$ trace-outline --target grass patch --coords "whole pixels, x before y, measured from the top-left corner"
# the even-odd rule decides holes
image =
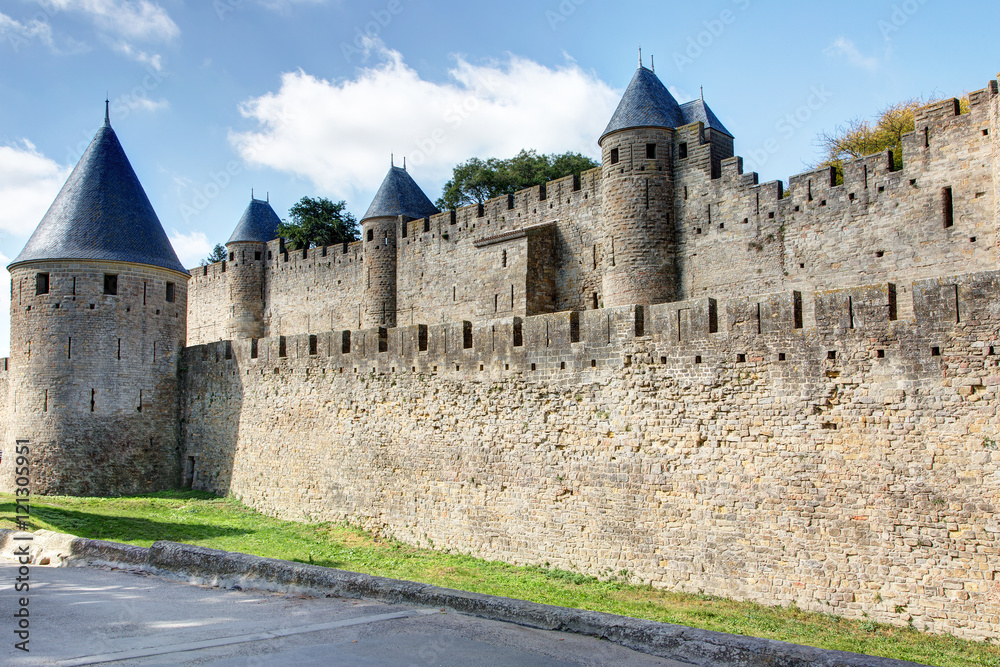
[[[520,567],[456,554],[413,547],[371,534],[351,526],[328,523],[301,524],[265,516],[232,499],[199,492],[168,492],[134,497],[108,498],[32,497],[30,526],[49,530],[149,547],[155,540],[167,540],[433,584],[451,588],[523,599],[548,604],[606,612],[706,629],[894,658],[944,667],[1000,667],[1000,646],[966,641],[949,636],[924,634],[911,629],[803,611],[793,607],[772,607],[703,595],[672,593],[633,583],[628,572],[622,571],[598,578],[543,566]],[[0,528],[13,528],[14,501],[11,495],[0,494]]]

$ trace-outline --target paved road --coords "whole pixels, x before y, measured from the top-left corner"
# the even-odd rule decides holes
[[[18,565],[0,560],[0,664],[21,667],[40,665],[208,665],[219,667],[278,665],[422,666],[487,667],[507,665],[561,667],[597,665],[691,667],[686,663],[647,656],[605,641],[565,633],[542,631],[435,609],[334,598],[313,598],[202,587],[134,572],[81,567],[75,568],[30,567],[30,654],[14,649],[17,601],[24,594],[13,591]]]

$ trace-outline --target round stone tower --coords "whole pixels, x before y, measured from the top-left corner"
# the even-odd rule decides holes
[[[397,236],[406,236],[398,225],[407,224],[410,220],[428,217],[439,212],[404,168],[392,166],[361,222],[363,249],[364,290],[362,304],[361,327],[396,327],[397,266]]]
[[[241,218],[226,246],[228,254],[227,281],[229,288],[230,311],[227,323],[227,334],[231,339],[252,338],[264,337],[264,301],[263,292],[267,242],[277,238],[277,228],[281,221],[268,202],[251,198],[251,202]]]
[[[188,273],[181,265],[106,116],[103,125],[21,253],[9,266],[12,281],[10,396],[4,454],[12,454],[15,441],[25,441],[30,451],[30,489],[34,494],[111,495],[145,492],[176,487],[179,481],[178,438],[178,359],[185,343]],[[14,456],[4,455],[0,467],[0,490],[11,492],[15,482]]]
[[[602,228],[604,236],[603,300],[606,307],[665,302],[678,298],[679,279],[676,256],[676,234],[673,211],[674,198],[673,159],[675,129],[686,123],[677,102],[652,71],[640,65],[608,126],[599,141],[602,151]]]

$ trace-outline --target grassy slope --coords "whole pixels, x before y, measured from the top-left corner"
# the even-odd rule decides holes
[[[707,629],[908,660],[931,665],[1000,667],[1000,646],[958,640],[952,637],[919,633],[911,629],[845,620],[829,615],[696,595],[671,593],[626,583],[627,572],[606,581],[564,571],[539,567],[518,567],[466,556],[410,547],[392,540],[381,539],[352,527],[330,524],[302,524],[274,519],[250,510],[234,500],[196,492],[173,492],[130,498],[32,498],[32,526],[82,536],[145,546],[162,539],[307,563],[562,606],[608,612]],[[0,528],[12,527],[13,497],[0,494]]]

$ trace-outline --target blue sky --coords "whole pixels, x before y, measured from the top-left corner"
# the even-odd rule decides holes
[[[510,157],[521,148],[598,155],[597,140],[637,64],[637,48],[655,59],[657,74],[682,102],[704,91],[706,100],[736,138],[736,152],[765,180],[786,179],[817,160],[816,134],[897,100],[919,96],[952,96],[984,87],[1000,68],[1000,43],[993,35],[999,13],[995,2],[946,3],[939,0],[855,1],[817,3],[717,0],[702,2],[563,0],[482,3],[407,0],[0,0],[0,261],[15,258],[103,119],[105,92],[112,98],[111,121],[183,263],[194,267],[216,242],[225,242],[254,192],[269,199],[281,218],[302,195],[343,199],[360,218],[396,154],[433,200],[456,163],[472,156]],[[0,354],[8,348],[6,317],[0,319]]]

